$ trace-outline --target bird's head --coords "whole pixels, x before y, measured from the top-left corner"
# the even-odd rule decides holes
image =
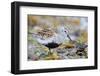
[[[60,26],[59,28],[58,26],[57,32],[58,30],[58,34],[65,35],[67,36],[68,32],[68,31],[64,26]]]

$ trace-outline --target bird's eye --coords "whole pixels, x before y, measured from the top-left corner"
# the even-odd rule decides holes
[[[65,30],[64,32],[66,32]]]

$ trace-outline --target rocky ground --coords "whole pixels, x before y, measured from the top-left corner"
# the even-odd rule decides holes
[[[29,43],[28,48],[28,60],[54,60],[69,59],[81,59],[79,58],[83,59],[81,58],[85,59],[83,58],[88,58],[88,56],[87,53],[88,55],[87,50],[87,45],[85,44],[75,43],[71,44],[73,43],[65,43],[67,44],[64,43],[58,47],[53,49],[50,49],[50,50],[46,47],[43,45],[36,42],[37,43],[33,44]]]

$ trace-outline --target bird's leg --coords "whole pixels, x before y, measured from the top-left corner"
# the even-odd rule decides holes
[[[48,55],[51,55],[52,53],[51,49],[49,47],[49,51]]]

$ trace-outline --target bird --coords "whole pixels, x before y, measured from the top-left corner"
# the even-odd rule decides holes
[[[33,35],[31,36],[36,39],[38,43],[39,43],[47,47],[48,49],[49,47],[49,54],[50,54],[53,52],[50,50],[58,47],[65,41],[63,40],[67,40],[72,41],[71,37],[69,36],[68,31],[64,26],[59,26],[56,30],[56,32],[50,29],[45,29],[38,31],[38,33],[37,34],[33,33],[29,33]]]

